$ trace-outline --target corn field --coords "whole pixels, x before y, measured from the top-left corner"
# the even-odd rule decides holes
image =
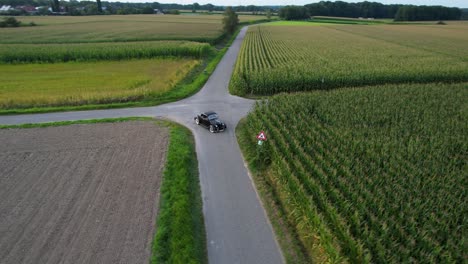
[[[150,15],[123,15],[101,16],[22,16],[16,17],[25,24],[34,22],[38,27],[23,27],[19,30],[9,30],[5,28],[0,28],[0,44],[33,44],[87,43],[110,42],[153,41],[161,41],[170,40],[204,42],[214,45],[222,39],[223,31],[222,14],[202,15],[193,15],[164,16]],[[251,15],[239,15],[239,21],[244,23],[262,20],[266,18],[265,16]]]
[[[467,221],[468,137],[468,83],[450,84],[387,85],[374,87],[341,89],[328,92],[319,91],[292,95],[279,95],[269,98],[267,102],[258,103],[240,130],[239,136],[250,143],[246,157],[268,172],[262,174],[285,213],[287,222],[293,227],[302,245],[310,252],[313,247],[320,247],[329,262],[373,263],[463,263],[467,258],[466,247]],[[261,146],[257,146],[255,136],[260,130],[265,130],[268,140]]]
[[[51,63],[75,61],[123,60],[134,59],[146,59],[158,57],[182,57],[203,58],[212,52],[212,48],[209,44],[205,43],[182,41],[155,41],[153,42],[132,42],[110,43],[93,43],[71,44],[6,44],[0,46],[0,63]]]
[[[427,29],[419,30],[418,26],[409,26],[392,27],[392,32],[382,25],[370,26],[351,25],[333,26],[277,26],[259,25],[250,27],[245,37],[230,84],[231,92],[240,95],[269,95],[278,93],[328,89],[341,87],[405,83],[456,82],[468,81],[468,56],[458,45],[444,53],[441,49],[454,46],[452,42],[459,43],[463,37],[451,28],[445,29],[432,29],[430,36]],[[364,32],[365,28],[375,29],[370,33]],[[422,41],[425,47],[419,47]],[[418,33],[421,41],[417,42]]]

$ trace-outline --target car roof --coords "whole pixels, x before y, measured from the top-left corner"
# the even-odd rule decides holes
[[[204,113],[205,115],[209,116],[217,113],[213,111],[208,111]]]

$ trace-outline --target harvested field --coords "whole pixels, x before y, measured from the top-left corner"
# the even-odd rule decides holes
[[[149,122],[127,122],[87,125],[75,125],[56,127],[0,130],[0,237],[0,263],[149,263],[155,223],[159,202],[159,192],[169,136],[168,129],[159,127]]]

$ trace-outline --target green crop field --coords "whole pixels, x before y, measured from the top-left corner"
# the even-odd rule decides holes
[[[81,17],[59,16],[55,17],[51,16],[35,16],[18,17],[16,18],[24,23],[34,22],[39,25],[35,27],[7,28],[0,28],[0,43],[7,44],[61,43],[113,42],[132,41],[177,40],[186,40],[204,42],[214,42],[222,36],[222,15],[114,15],[110,16],[85,16]],[[245,22],[265,19],[265,16],[257,16],[239,15],[240,22]]]
[[[200,60],[188,59],[156,59],[113,61],[83,62],[77,62],[46,64],[0,64],[0,109],[5,110],[11,109],[56,106],[72,106],[92,104],[114,103],[140,100],[146,97],[159,95],[169,91],[197,65],[201,62]]]
[[[352,88],[275,96],[256,106],[239,130],[239,140],[251,165],[259,170],[255,175],[269,186],[286,220],[293,229],[307,253],[317,262],[370,263],[462,263],[466,260],[467,202],[466,190],[468,171],[468,83],[452,84],[435,84],[391,85],[361,88]],[[262,129],[269,140],[259,147],[254,136]]]
[[[211,46],[207,43],[203,43],[183,41],[146,41],[144,42],[106,43],[86,43],[58,44],[5,44],[0,46],[0,63],[34,63],[38,62],[42,63],[46,62],[48,63],[74,61],[111,60],[139,59],[144,58],[167,57],[184,57],[203,58],[209,55],[212,50]]]
[[[281,92],[291,92],[352,86],[375,85],[393,83],[407,83],[454,82],[468,81],[468,52],[465,46],[468,41],[468,24],[459,23],[447,27],[431,25],[342,25],[316,26],[271,26],[265,25],[251,26],[244,40],[230,85],[231,92],[240,95],[269,95]]]
[[[207,79],[225,50],[218,51],[213,45],[226,38],[222,31],[222,14],[210,15],[123,15],[101,16],[33,16],[15,17],[24,24],[34,22],[38,26],[13,28],[0,28],[0,68],[2,72],[0,80],[0,114],[59,110],[100,108],[158,104],[183,98],[197,91]],[[265,19],[264,16],[240,15],[239,20],[246,23]]]

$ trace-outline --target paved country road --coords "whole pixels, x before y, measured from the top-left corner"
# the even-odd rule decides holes
[[[169,118],[188,127],[194,134],[199,165],[201,187],[203,199],[203,207],[207,234],[208,254],[209,262],[213,264],[232,263],[259,264],[263,263],[267,264],[284,263],[283,257],[275,239],[272,228],[268,220],[243,161],[235,135],[234,129],[238,122],[252,108],[254,101],[230,95],[228,91],[228,85],[239,50],[247,29],[244,27],[205,85],[197,94],[189,98],[176,102],[153,107],[101,110],[10,116],[0,116],[0,124],[12,124],[35,123],[75,120],[141,116]],[[228,129],[224,133],[211,134],[207,129],[197,126],[192,118],[199,112],[208,110],[216,111],[227,125]]]

